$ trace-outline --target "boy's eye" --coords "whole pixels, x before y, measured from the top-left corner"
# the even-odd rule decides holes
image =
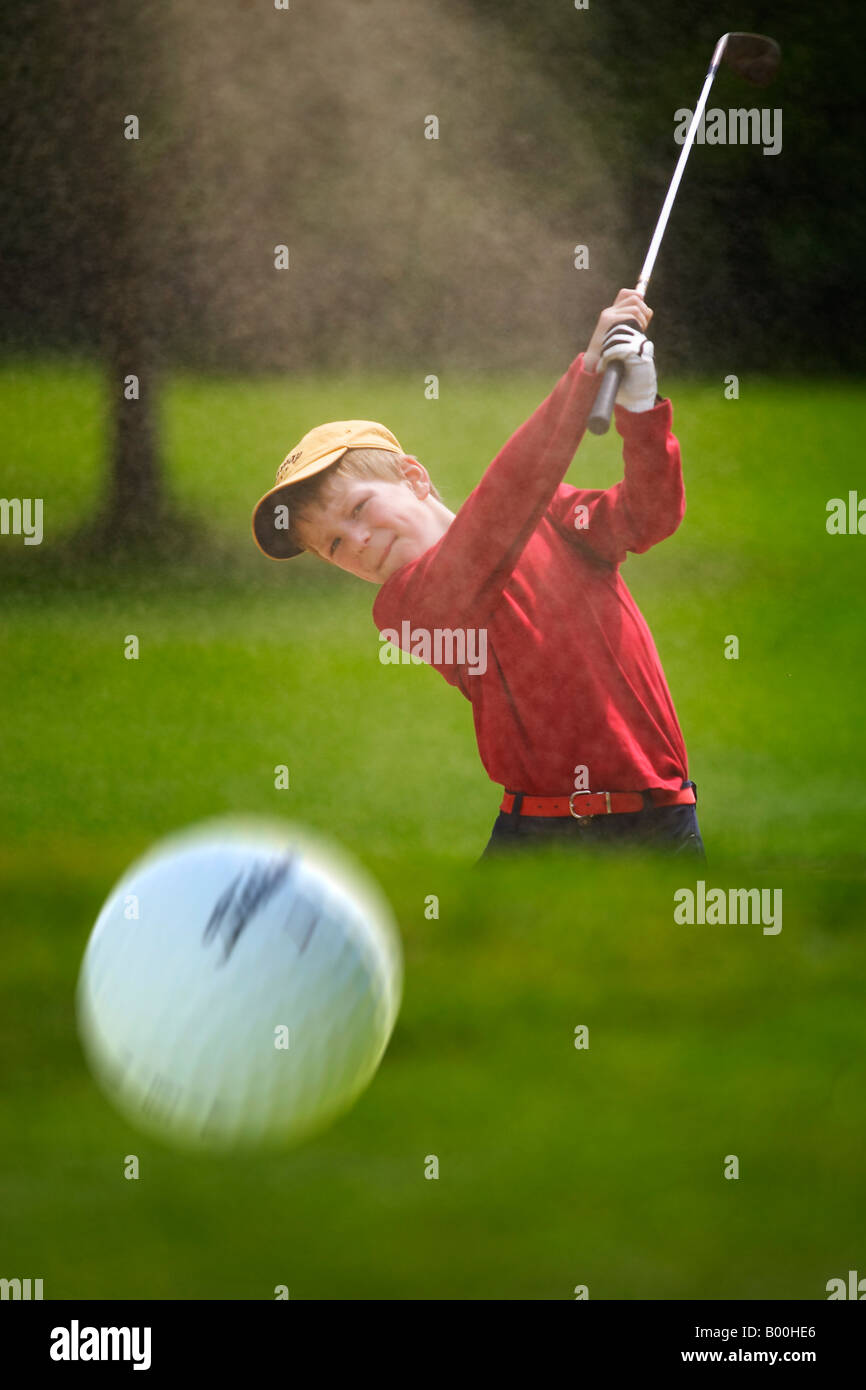
[[[368,499],[366,497],[358,502],[351,512],[353,519]],[[329,555],[332,556],[340,542],[340,538],[336,537],[332,542],[329,551]]]

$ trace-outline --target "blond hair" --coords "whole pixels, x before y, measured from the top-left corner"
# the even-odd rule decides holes
[[[297,530],[298,524],[308,519],[313,509],[325,504],[339,479],[353,479],[364,478],[395,482],[405,479],[397,461],[401,456],[390,450],[368,447],[348,448],[334,464],[293,486],[290,493],[290,519],[289,537],[295,545],[305,548]],[[431,481],[430,492],[438,501],[443,500]]]

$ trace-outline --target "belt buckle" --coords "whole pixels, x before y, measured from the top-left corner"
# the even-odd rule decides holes
[[[594,818],[590,815],[586,816],[582,816],[575,812],[573,805],[574,797],[580,795],[591,795],[594,793],[588,792],[575,791],[570,794],[569,801],[569,809],[572,816],[582,825]],[[605,814],[612,814],[611,795],[609,791],[605,791],[602,793],[597,793],[604,796],[605,800]]]

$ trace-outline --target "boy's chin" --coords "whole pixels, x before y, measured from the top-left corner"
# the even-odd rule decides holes
[[[407,544],[399,548],[399,555],[397,546],[393,547],[387,563],[378,577],[381,583],[407,564],[418,558],[425,551],[423,546]]]
[[[398,568],[412,558],[412,546],[398,537],[392,544],[384,564],[375,577],[382,583]]]
[[[364,576],[373,582],[381,585],[395,572],[422,554],[426,547],[416,540],[400,536],[393,544],[382,568],[369,575]]]

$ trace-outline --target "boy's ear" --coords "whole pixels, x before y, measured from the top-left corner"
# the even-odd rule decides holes
[[[400,458],[401,469],[404,462],[414,466],[422,471],[422,478],[426,479],[426,471],[418,459],[411,455],[403,454]],[[413,486],[413,481],[411,477],[405,476],[405,481]],[[408,470],[402,469],[404,476]]]

